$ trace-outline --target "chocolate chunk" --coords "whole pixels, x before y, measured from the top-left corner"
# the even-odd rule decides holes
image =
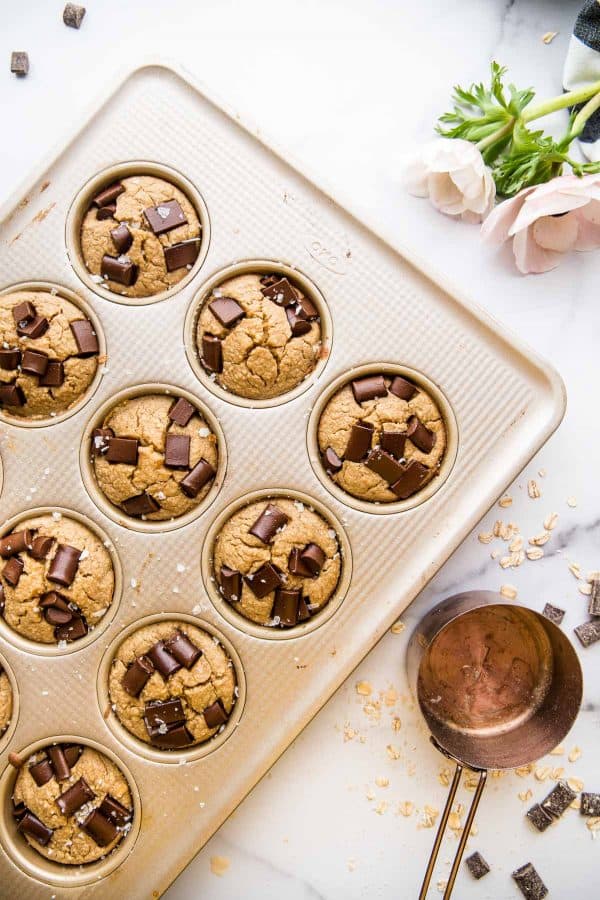
[[[581,803],[580,808],[580,815],[587,816],[600,817],[600,793],[582,792],[580,799]]]
[[[328,447],[323,454],[323,463],[326,470],[327,474],[331,476],[341,470],[343,462],[331,447]]]
[[[309,321],[303,317],[300,317],[290,305],[286,309],[286,313],[292,336],[296,337],[310,332],[312,327]]]
[[[193,643],[185,633],[177,631],[173,637],[166,641],[165,647],[168,652],[183,666],[187,669],[191,669],[192,667],[202,655],[202,650]]]
[[[223,565],[220,572],[220,580],[219,587],[221,595],[229,602],[236,602],[240,600],[242,591],[242,577],[240,572]]]
[[[16,370],[20,364],[21,360],[21,353],[19,349],[13,348],[15,349],[0,349],[0,369],[7,371]]]
[[[11,72],[19,77],[25,77],[29,71],[29,59],[27,51],[13,51],[11,54]]]
[[[284,277],[273,283],[262,287],[261,291],[264,297],[271,300],[278,305],[286,307],[292,304],[297,303],[298,299],[297,294],[287,278]]]
[[[36,309],[33,303],[29,301],[22,301],[12,307],[13,318],[17,326],[21,325],[25,325],[35,319],[37,314]]]
[[[81,824],[81,828],[92,837],[92,838],[99,847],[106,847],[114,841],[118,834],[118,830],[114,823],[107,818],[96,808],[87,816]]]
[[[46,559],[50,550],[54,543],[55,539],[50,536],[39,535],[33,539],[30,554],[35,560],[42,560]]]
[[[404,469],[402,476],[389,489],[401,499],[406,499],[417,491],[421,486],[429,474],[429,468],[414,460],[410,460]]]
[[[70,328],[73,334],[78,350],[78,356],[86,358],[93,356],[99,353],[99,345],[98,338],[91,321],[87,319],[83,319],[70,322]]]
[[[298,609],[301,592],[299,589],[293,589],[279,588],[276,590],[274,603],[271,614],[273,618],[278,620],[278,624],[285,627],[292,627],[296,625],[298,620]]]
[[[0,614],[4,614],[5,604],[5,596],[4,587],[1,581],[0,582]]]
[[[387,394],[387,389],[383,375],[374,375],[351,381],[351,387],[355,400],[358,404],[380,397],[385,397]]]
[[[260,283],[265,286],[269,286],[275,284],[280,280],[280,276],[275,274],[265,274],[259,277]]]
[[[180,226],[187,223],[185,215],[178,201],[174,199],[159,204],[159,205],[144,210],[144,214],[151,228],[155,235],[160,235]]]
[[[563,781],[559,781],[542,802],[541,806],[546,814],[559,819],[578,795]]]
[[[55,637],[58,642],[63,641],[72,642],[80,639],[86,635],[88,631],[87,624],[83,616],[79,615],[74,615],[72,621],[64,625],[55,627]]]
[[[235,299],[228,297],[218,297],[210,302],[208,305],[211,312],[224,327],[231,328],[246,315],[244,309]]]
[[[190,437],[186,435],[174,434],[168,434],[166,437],[165,452],[165,466],[171,468],[181,468],[188,469],[190,462]]]
[[[125,254],[133,242],[133,237],[129,228],[123,221],[117,227],[113,228],[110,232],[111,237],[119,254]]]
[[[588,611],[591,616],[600,616],[600,579],[593,579],[591,583],[591,592],[589,602]]]
[[[196,262],[200,247],[200,239],[194,238],[165,247],[164,252],[165,263],[167,271],[171,272],[184,267],[190,267]]]
[[[299,600],[298,607],[298,614],[297,618],[299,623],[306,621],[311,618],[311,614],[309,609],[303,596],[301,595]]]
[[[358,462],[362,461],[369,451],[371,447],[374,429],[371,423],[361,421],[352,425],[344,454],[344,459],[354,462]]]
[[[188,497],[195,498],[206,484],[216,475],[216,471],[205,459],[201,459],[185,476],[179,483],[180,488]]]
[[[535,828],[540,832],[544,831],[553,823],[553,819],[551,815],[547,814],[540,804],[535,804],[527,811],[526,816]]]
[[[34,531],[30,529],[26,529],[17,532],[13,532],[6,536],[0,539],[0,557],[6,559],[19,553],[29,551],[32,547],[34,536]]]
[[[217,728],[226,723],[228,719],[228,716],[220,699],[202,711],[208,728]]]
[[[71,769],[73,769],[80,757],[84,749],[79,745],[70,745],[68,746],[63,746],[63,750],[65,758],[67,762]]]
[[[185,722],[185,715],[182,704],[180,699],[177,698],[164,701],[153,701],[145,703],[144,720],[150,738],[158,731],[164,730],[164,726],[176,725]]]
[[[53,830],[44,825],[31,811],[27,810],[20,820],[18,826],[18,830],[24,833],[29,837],[34,840],[42,846],[46,846],[50,841],[53,834]]]
[[[59,745],[51,746],[47,750],[56,780],[60,782],[66,781],[70,778],[71,772],[70,766],[64,752],[64,749]]]
[[[587,647],[600,640],[600,619],[594,619],[582,624],[574,629],[575,633],[583,647]]]
[[[370,451],[365,462],[366,466],[385,480],[390,484],[397,482],[402,476],[404,471],[403,467],[395,458],[380,447]]]
[[[44,594],[40,602],[40,606],[44,611],[44,617],[48,623],[54,626],[60,626],[65,625],[72,621],[74,614],[67,600],[60,593],[52,591]]]
[[[22,359],[21,368],[24,373],[39,376],[43,376],[47,369],[49,360],[48,356],[45,352],[36,350],[26,349],[23,354]]]
[[[122,501],[121,505],[124,511],[129,515],[135,517],[141,517],[160,510],[160,504],[149,494],[145,492]]]
[[[12,801],[12,808],[11,812],[13,817],[18,821],[24,816],[27,811],[25,804],[21,801],[17,803],[13,796]]]
[[[418,391],[415,385],[406,379],[400,376],[395,376],[392,380],[389,389],[391,393],[403,400],[410,401]]]
[[[312,576],[315,577],[319,575],[326,559],[326,555],[322,548],[315,543],[309,543],[302,552],[300,558],[303,565],[310,570]]]
[[[125,191],[125,187],[119,182],[115,182],[105,188],[92,199],[92,204],[98,207],[105,207],[114,203],[119,195]]]
[[[222,372],[223,367],[222,350],[222,342],[219,337],[209,334],[204,334],[202,338],[202,355],[201,360],[203,365],[209,372],[218,373]]]
[[[114,437],[114,433],[112,429],[108,428],[97,428],[92,431],[91,444],[92,456],[103,455],[107,453],[109,446],[109,440]]]
[[[146,655],[154,667],[161,675],[165,679],[167,679],[181,668],[181,664],[168,651],[164,641],[160,640],[147,651]]]
[[[273,539],[278,531],[283,528],[289,520],[289,516],[284,513],[281,509],[274,504],[268,503],[267,505],[249,529],[249,533],[256,537],[265,544],[269,544]]]
[[[18,385],[12,384],[0,384],[0,405],[4,407],[18,407],[25,405],[25,396],[22,390]]]
[[[63,21],[66,26],[79,29],[80,27],[86,12],[86,8],[72,3],[68,2],[63,11]]]
[[[64,382],[64,365],[62,361],[58,360],[49,360],[45,374],[39,379],[39,386],[46,387],[60,387]]]
[[[534,867],[531,863],[527,863],[512,873],[512,877],[516,883],[526,900],[541,900],[548,895],[548,890]]]
[[[98,810],[103,816],[114,824],[118,829],[122,829],[132,818],[132,811],[110,795],[106,795],[99,807]]]
[[[59,544],[54,557],[50,565],[47,576],[48,580],[67,586],[71,585],[77,573],[80,557],[82,551],[69,545]]]
[[[20,558],[15,556],[9,559],[4,566],[2,570],[2,575],[9,585],[16,588],[24,568],[24,563]]]
[[[416,416],[412,416],[408,419],[406,435],[418,449],[427,454],[431,452],[436,442],[436,434],[428,429]]]
[[[131,696],[138,697],[142,690],[154,671],[154,667],[150,659],[145,656],[142,656],[135,659],[129,666],[121,682],[124,690]]]
[[[192,417],[195,411],[195,407],[190,402],[181,396],[175,402],[171,408],[168,415],[169,419],[182,427],[186,426]]]
[[[106,454],[106,458],[109,463],[132,465],[137,465],[138,457],[138,449],[139,443],[136,438],[122,437],[113,436],[108,438],[108,449]]]
[[[93,791],[86,782],[84,778],[81,778],[62,794],[56,798],[56,802],[63,815],[68,818],[72,815],[86,803],[94,799],[95,795]]]
[[[49,326],[48,320],[44,317],[37,316],[33,319],[25,323],[19,323],[16,330],[18,335],[26,337],[30,339],[36,339],[42,336],[47,330]]]
[[[245,581],[258,599],[262,599],[276,588],[282,584],[281,576],[277,568],[270,563],[265,563],[254,573],[243,577]]]
[[[381,449],[398,460],[403,458],[405,449],[406,433],[397,431],[383,430],[380,437],[380,443]]]
[[[309,567],[302,561],[302,550],[296,547],[291,550],[288,559],[288,570],[293,575],[301,577],[312,577],[313,573]]]
[[[137,267],[128,257],[114,257],[106,254],[102,257],[101,266],[101,275],[105,278],[126,286],[132,286],[136,281],[138,272]]]
[[[296,315],[300,318],[311,321],[319,319],[319,311],[315,304],[306,296],[302,296],[297,301],[295,309]]]
[[[166,733],[158,732],[154,733],[151,738],[152,744],[161,749],[168,749],[170,750],[181,749],[188,746],[193,742],[193,738],[183,723],[166,728]]]
[[[490,867],[479,852],[475,852],[465,859],[465,862],[472,876],[478,880],[480,879],[490,872]]]
[[[54,776],[54,772],[51,764],[48,758],[46,757],[29,767],[29,771],[37,786],[40,787],[49,782]]]
[[[116,203],[111,203],[97,209],[96,215],[96,219],[101,221],[113,218],[116,212]]]

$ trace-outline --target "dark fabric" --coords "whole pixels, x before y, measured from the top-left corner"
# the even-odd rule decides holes
[[[600,4],[595,0],[585,0],[581,11],[578,16],[574,29],[574,35],[585,44],[595,50],[600,50]]]

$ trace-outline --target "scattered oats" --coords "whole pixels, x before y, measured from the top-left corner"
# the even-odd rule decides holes
[[[374,793],[370,790],[366,792],[366,799],[370,802],[374,800],[376,798],[375,797]]]
[[[574,791],[578,793],[582,793],[584,786],[584,782],[580,779],[575,777],[567,778],[567,783],[570,788]]]
[[[529,539],[529,544],[536,546],[541,546],[545,545],[551,536],[550,531],[545,531]]]
[[[370,683],[366,681],[361,681],[356,684],[356,691],[358,695],[365,696],[370,696],[372,692],[372,687]]]
[[[478,539],[480,543],[485,544],[489,544],[494,538],[493,532],[480,532],[478,535]]]
[[[551,768],[548,766],[538,766],[535,770],[534,775],[536,779],[541,782],[545,781],[549,777],[551,773]]]
[[[210,867],[212,874],[222,877],[230,867],[230,861],[227,857],[221,856],[214,856],[210,858]]]
[[[448,824],[449,828],[456,831],[460,830],[462,826],[460,817],[459,813],[455,812],[451,812],[448,819]]]
[[[375,780],[376,785],[381,788],[384,788],[389,786],[389,780],[387,777],[383,776],[378,776]]]
[[[533,797],[533,793],[531,789],[527,789],[526,791],[519,792],[518,795],[519,799],[523,802],[529,802]]]
[[[431,828],[435,826],[436,820],[439,814],[439,810],[436,808],[427,804],[424,807],[422,818],[420,824],[421,827],[426,828]]]
[[[416,774],[417,768],[415,764],[413,763],[408,763],[406,770],[407,774],[411,777],[412,777]]]
[[[500,508],[507,508],[511,506],[513,502],[512,497],[508,495],[504,495],[500,500],[498,504]]]
[[[581,801],[580,797],[576,797],[572,802],[569,807],[576,810],[580,810],[581,808]]]
[[[532,479],[528,481],[527,489],[529,497],[532,499],[537,499],[541,497],[541,493],[538,486],[536,480]]]
[[[401,756],[400,750],[393,745],[389,744],[386,747],[386,751],[390,759],[395,760],[399,760]]]
[[[541,559],[544,555],[543,549],[539,547],[534,547],[527,550],[526,553],[528,559],[532,561]]]
[[[504,569],[509,568],[516,568],[520,566],[523,562],[525,558],[525,554],[523,551],[519,550],[501,558],[500,561],[500,566]]]
[[[563,777],[564,773],[564,767],[556,767],[551,770],[550,777],[554,780],[559,780]]]
[[[439,893],[443,893],[444,892],[446,888],[448,883],[447,880],[441,879],[439,881],[438,879],[436,886]]]
[[[600,817],[589,817],[586,822],[586,827],[591,831],[589,832],[595,833],[600,830]]]
[[[543,523],[544,528],[549,531],[553,530],[556,526],[559,516],[557,512],[551,512],[546,518]]]
[[[592,592],[592,585],[588,583],[583,583],[578,586],[578,589],[581,594],[586,596],[590,596]]]
[[[575,746],[570,752],[568,756],[569,763],[575,763],[582,755],[582,751],[579,746]]]
[[[396,717],[393,717],[391,725],[392,725],[392,730],[396,732],[398,732],[401,728],[401,721],[399,717],[395,716]]]
[[[479,776],[476,772],[468,771],[464,777],[464,788],[472,793],[476,789],[479,781]]]
[[[524,766],[517,767],[514,771],[517,776],[522,778],[527,777],[532,773],[534,767],[532,763]]]
[[[347,742],[352,740],[357,736],[358,732],[351,727],[349,723],[344,724],[343,734],[344,742]]]
[[[382,801],[375,807],[374,811],[379,815],[383,815],[387,810],[388,808],[388,804],[386,801]]]
[[[443,767],[438,774],[438,780],[442,786],[447,787],[450,783],[450,777],[451,773],[449,768]]]
[[[561,756],[564,755],[565,750],[563,745],[558,745],[552,751],[551,750],[549,755],[557,756]]]
[[[508,548],[511,553],[519,551],[523,549],[523,538],[519,535],[511,541]]]
[[[397,620],[391,627],[391,632],[394,634],[399,634],[403,633],[407,626],[401,620]]]
[[[398,811],[402,816],[407,818],[411,816],[414,811],[414,803],[411,801],[404,801],[399,804]]]
[[[501,586],[500,593],[505,599],[512,600],[516,599],[517,595],[517,590],[514,586],[507,584]]]
[[[569,562],[568,565],[569,571],[573,574],[575,578],[579,579],[583,577],[582,576],[580,566],[576,563]]]
[[[555,38],[559,33],[555,31],[547,31],[542,37],[542,42],[548,46]]]
[[[546,477],[547,472],[546,471],[544,468],[542,468],[538,470],[538,473],[539,477]]]
[[[567,498],[567,504],[570,508],[574,508],[577,507],[577,499],[573,496],[571,496]]]

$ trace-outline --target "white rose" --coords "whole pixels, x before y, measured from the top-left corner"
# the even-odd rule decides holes
[[[490,170],[486,165],[478,148],[470,142],[462,139],[439,138],[424,146],[418,155],[409,162],[405,171],[405,181],[408,191],[415,196],[429,198],[434,207],[445,214],[474,223],[480,223],[493,208],[495,199],[495,184]]]

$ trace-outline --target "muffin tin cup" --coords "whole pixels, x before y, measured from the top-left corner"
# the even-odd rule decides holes
[[[206,389],[225,402],[249,409],[267,409],[293,400],[308,390],[321,375],[326,365],[331,352],[333,337],[333,323],[330,311],[323,294],[309,278],[292,265],[280,261],[263,259],[250,259],[235,262],[217,272],[200,286],[188,308],[184,324],[184,345],[188,360],[196,376]],[[273,273],[280,274],[298,285],[305,295],[311,299],[319,311],[321,332],[321,352],[314,369],[303,381],[290,391],[272,398],[262,399],[253,399],[242,397],[224,389],[218,383],[202,366],[196,339],[197,322],[202,308],[214,289],[224,282],[234,277],[254,273],[264,274]]]
[[[98,388],[103,377],[103,365],[107,358],[107,346],[103,328],[100,319],[94,310],[80,295],[61,285],[44,281],[28,281],[15,284],[0,290],[0,297],[19,291],[36,291],[54,293],[68,301],[81,310],[85,317],[91,321],[98,338],[99,348],[96,372],[92,381],[87,389],[71,407],[55,415],[41,418],[31,418],[7,415],[0,407],[0,421],[17,427],[32,428],[44,427],[59,424],[77,413],[88,403]],[[1,470],[0,472],[0,490],[1,488]]]
[[[210,219],[206,204],[201,194],[188,178],[175,169],[159,163],[142,160],[125,162],[108,167],[89,180],[80,190],[70,207],[66,222],[65,237],[67,253],[73,269],[85,286],[103,299],[120,304],[136,306],[144,306],[165,300],[186,287],[199,271],[206,257],[210,243]],[[85,265],[81,248],[80,236],[82,223],[93,197],[97,195],[102,188],[121,179],[136,175],[153,175],[173,184],[186,195],[195,208],[201,225],[200,248],[197,259],[187,274],[178,282],[167,290],[156,294],[143,297],[129,297],[109,290],[96,281]]]
[[[421,372],[406,366],[389,363],[371,363],[357,367],[345,372],[329,384],[314,404],[308,421],[307,432],[307,446],[310,462],[315,474],[323,486],[341,503],[361,512],[376,515],[385,515],[401,513],[419,506],[441,489],[451,473],[458,453],[459,441],[458,425],[450,403],[437,385]],[[374,374],[390,376],[400,375],[412,381],[432,397],[441,413],[446,428],[447,446],[437,474],[421,489],[405,500],[379,503],[362,500],[342,489],[326,472],[322,462],[318,439],[318,429],[321,416],[330,399],[352,380]]]
[[[56,513],[79,522],[97,536],[111,557],[114,575],[114,584],[113,599],[105,614],[93,628],[83,638],[60,646],[56,643],[43,643],[34,641],[21,635],[9,626],[4,618],[0,615],[0,635],[19,650],[39,656],[52,657],[62,657],[86,648],[105,632],[117,614],[121,600],[123,589],[123,576],[121,562],[113,542],[104,530],[88,517],[73,510],[57,506],[46,506],[32,508],[20,512],[6,521],[0,532],[0,538],[17,528],[20,522],[37,516]]]
[[[118,741],[133,753],[155,763],[177,765],[202,759],[218,750],[232,735],[237,728],[242,717],[246,700],[246,679],[241,659],[233,644],[211,623],[187,614],[174,612],[156,614],[137,620],[121,632],[111,643],[101,659],[97,680],[97,696],[101,714],[107,726]],[[109,691],[109,678],[113,660],[121,644],[131,635],[142,628],[157,622],[183,622],[205,631],[219,641],[231,660],[235,670],[238,695],[228,720],[222,731],[218,732],[211,738],[186,750],[160,750],[140,740],[123,725],[112,708]]]
[[[18,723],[20,708],[20,699],[18,683],[9,662],[4,655],[0,652],[0,665],[7,676],[12,690],[12,712],[10,721],[6,730],[0,737],[0,754],[8,746],[12,738]]]
[[[12,795],[18,771],[12,764],[8,764],[0,776],[0,844],[12,862],[27,875],[43,883],[66,889],[79,887],[99,882],[117,869],[129,855],[135,844],[140,830],[142,811],[140,795],[135,780],[123,761],[108,748],[91,739],[71,734],[60,734],[35,741],[18,752],[18,758],[25,761],[34,753],[54,743],[74,743],[93,748],[115,763],[127,780],[133,803],[133,816],[130,830],[107,856],[95,862],[78,865],[56,863],[39,854],[17,830],[17,824],[12,815]]]
[[[351,546],[343,526],[338,518],[322,503],[304,492],[281,488],[273,488],[246,493],[229,504],[218,516],[210,526],[203,545],[201,560],[202,577],[206,591],[213,604],[221,616],[237,628],[253,637],[268,640],[282,641],[300,638],[313,632],[331,619],[342,604],[350,585],[352,574],[352,555]],[[275,500],[278,498],[296,500],[311,508],[323,518],[336,531],[342,563],[340,577],[334,593],[328,602],[307,621],[289,628],[261,625],[250,620],[235,611],[235,607],[224,599],[218,589],[213,567],[213,557],[215,541],[219,532],[224,525],[237,511],[257,501]]]
[[[122,527],[148,534],[156,534],[176,530],[192,522],[202,515],[215,499],[224,481],[227,468],[227,450],[224,432],[218,419],[206,405],[188,390],[171,384],[153,382],[133,386],[123,389],[102,404],[89,421],[82,435],[79,457],[81,474],[87,492],[100,511]],[[146,520],[129,516],[106,497],[98,485],[91,454],[91,437],[94,429],[102,426],[103,420],[112,409],[124,401],[151,394],[164,394],[175,398],[184,397],[198,410],[217,439],[218,443],[218,456],[217,473],[206,496],[193,508],[186,513],[176,518],[161,520]]]

